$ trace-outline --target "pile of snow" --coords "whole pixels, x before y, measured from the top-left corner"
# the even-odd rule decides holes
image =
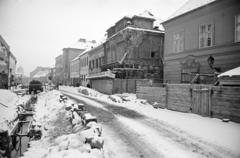
[[[82,125],[83,120],[78,116],[80,120],[76,121],[77,116],[74,112],[65,110],[72,106],[74,104],[78,104],[70,100],[64,102],[60,102],[60,95],[62,95],[59,91],[53,90],[54,91],[44,92],[39,95],[38,103],[36,107],[36,115],[34,118],[38,124],[42,124],[43,135],[41,140],[29,142],[31,147],[26,153],[25,151],[23,158],[32,158],[33,156],[37,158],[63,158],[81,157],[92,158],[102,158],[102,152],[101,149],[105,140],[99,136],[99,124],[94,122],[90,122],[86,125]],[[67,89],[71,91],[71,87]],[[73,115],[75,116],[73,120]]]
[[[14,93],[8,90],[0,89],[0,132],[3,131],[9,131],[13,128],[11,126],[7,126],[9,125],[5,122],[9,122],[13,120],[16,116],[16,109],[17,105],[24,103],[30,98],[27,96],[20,97],[18,96]]]

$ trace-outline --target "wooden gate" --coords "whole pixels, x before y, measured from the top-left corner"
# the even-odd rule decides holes
[[[211,106],[211,86],[203,85],[192,85],[192,113],[198,114],[204,116],[210,116]]]

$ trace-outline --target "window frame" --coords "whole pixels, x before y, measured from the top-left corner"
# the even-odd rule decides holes
[[[185,33],[184,29],[180,30],[179,30],[173,33],[173,53],[179,53],[184,52],[185,46],[184,48],[185,40]],[[178,47],[177,45],[177,49],[175,52],[175,35],[180,33],[181,33],[182,33],[182,50],[180,51],[179,52]]]
[[[214,44],[214,28],[215,24],[214,26],[214,21],[210,21],[199,25],[198,30],[198,38],[199,42],[198,40],[198,45],[199,49],[210,47],[212,47]],[[211,34],[211,45],[208,46],[208,36],[210,32]],[[201,34],[203,34],[204,42],[203,46],[201,46]],[[205,26],[205,32],[201,33],[201,30],[202,26]],[[211,27],[211,31],[206,30],[208,29],[208,25],[210,25],[211,23],[212,29]]]

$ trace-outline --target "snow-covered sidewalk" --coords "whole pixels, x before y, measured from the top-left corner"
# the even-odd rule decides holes
[[[118,94],[109,96],[100,93],[91,89],[85,87],[81,87],[77,88],[73,87],[61,86],[60,90],[66,91],[82,96],[86,96],[89,98],[97,99],[113,105],[120,106],[136,111],[141,114],[151,118],[156,119],[172,126],[177,130],[178,130],[198,138],[200,142],[201,141],[207,142],[219,146],[231,151],[240,158],[240,124],[235,123],[231,122],[226,123],[219,119],[204,117],[195,114],[189,113],[183,113],[169,110],[165,109],[154,109],[152,105],[148,104],[146,101],[137,99],[135,94]],[[130,120],[126,121],[126,118],[119,119],[126,123],[131,123]],[[99,107],[100,105],[94,104]],[[89,99],[84,100],[89,101]]]
[[[93,123],[86,124],[89,127],[86,127],[81,124],[81,120],[77,122],[75,121],[75,125],[73,129],[73,123],[74,121],[70,122],[68,118],[71,112],[66,111],[66,106],[71,106],[75,102],[69,101],[66,103],[59,102],[61,92],[54,90],[53,91],[45,92],[38,94],[38,100],[36,105],[35,103],[35,114],[33,117],[33,124],[35,125],[34,129],[36,130],[40,128],[42,132],[42,138],[39,140],[34,140],[30,142],[30,148],[28,148],[26,152],[23,153],[23,158],[62,158],[60,157],[69,158],[75,157],[98,158],[102,158],[102,151],[98,149],[102,147],[104,141],[103,138],[99,137],[99,133],[95,130],[100,126]],[[2,131],[11,130],[4,121],[7,120],[11,120],[15,117],[16,109],[17,105],[21,104],[27,100],[31,97],[27,95],[23,97],[20,97],[10,91],[4,90],[0,90],[0,101],[4,106],[0,105],[1,119],[1,123],[0,130]]]

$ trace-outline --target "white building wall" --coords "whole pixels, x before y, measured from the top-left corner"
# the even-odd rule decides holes
[[[89,73],[89,57],[88,53],[86,53],[81,56],[80,57],[80,72],[81,86],[86,86],[89,82],[90,81],[86,79],[86,78]]]

